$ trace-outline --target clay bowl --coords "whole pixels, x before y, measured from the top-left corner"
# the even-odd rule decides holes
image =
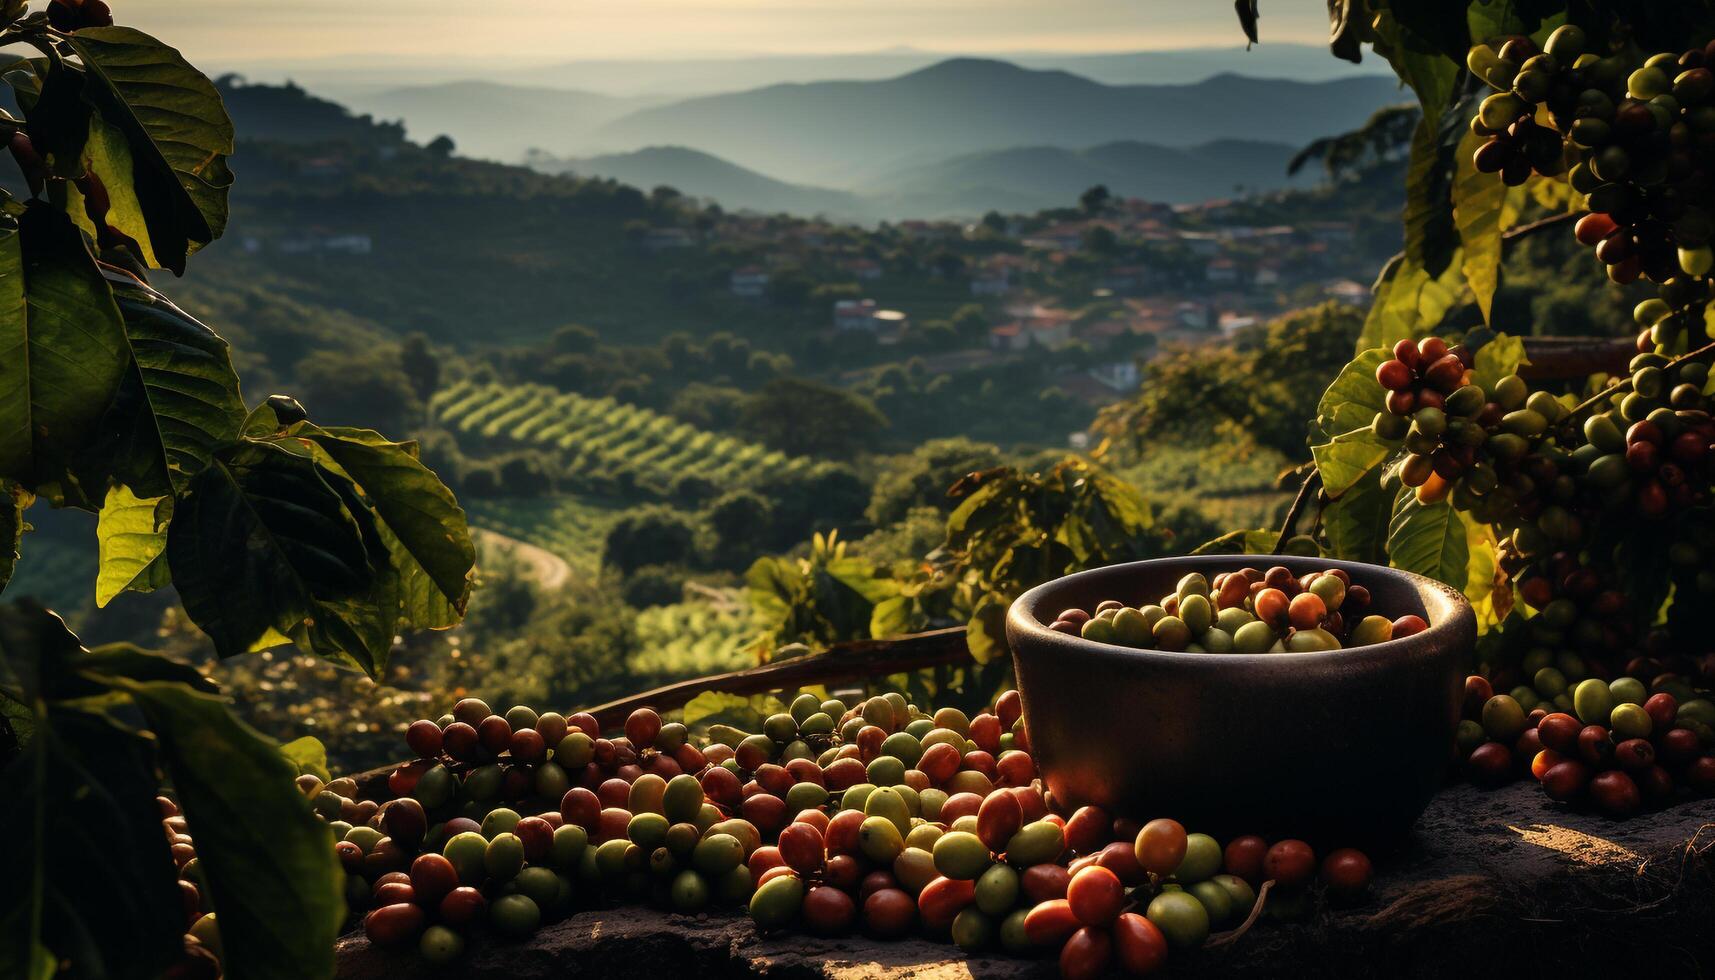
[[[1474,613],[1460,593],[1425,577],[1366,564],[1282,556],[1194,556],[1123,564],[1073,574],[1032,589],[1010,606],[1006,625],[1032,751],[1054,797],[1071,808],[1092,803],[1140,820],[1171,816],[1195,832],[1294,836],[1337,845],[1384,847],[1408,831],[1442,781],[1451,755],[1476,629]],[[1394,618],[1415,613],[1430,623],[1428,630],[1406,638],[1342,651],[1251,655],[1161,652],[1097,643],[1048,629],[1059,611],[1073,607],[1089,609],[1110,598],[1135,606],[1156,601],[1190,571],[1212,578],[1220,572],[1283,565],[1296,574],[1341,567],[1372,592],[1369,611]]]

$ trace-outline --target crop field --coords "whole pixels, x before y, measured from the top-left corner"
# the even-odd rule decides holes
[[[433,416],[465,441],[502,442],[555,448],[571,455],[570,467],[664,484],[683,474],[725,482],[741,482],[747,473],[790,473],[811,463],[736,437],[715,434],[653,410],[604,398],[592,398],[540,385],[510,385],[461,381],[435,394],[429,405]]]
[[[641,652],[633,659],[632,668],[635,673],[661,682],[739,669],[756,663],[747,648],[757,634],[750,612],[738,590],[726,590],[729,594],[720,603],[698,600],[648,608],[637,614],[636,627]]]

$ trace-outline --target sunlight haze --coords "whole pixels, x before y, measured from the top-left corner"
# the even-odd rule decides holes
[[[449,0],[376,0],[360,5],[338,0],[116,0],[124,21],[168,39],[194,60],[224,65],[261,61],[310,61],[356,54],[395,59],[506,57],[531,62],[578,58],[638,58],[751,53],[792,54],[869,51],[899,46],[958,53],[1037,51],[1116,51],[1231,45],[1243,40],[1229,4],[1168,0],[942,0],[928,4],[907,0],[633,0],[621,4],[574,0],[523,7],[493,7]],[[1261,27],[1264,42],[1321,43],[1326,37],[1326,15],[1320,2],[1265,3]]]

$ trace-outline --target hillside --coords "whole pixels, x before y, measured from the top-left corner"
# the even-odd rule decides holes
[[[785,180],[849,187],[901,167],[929,164],[952,155],[1026,145],[1091,146],[1127,138],[1181,148],[1231,137],[1296,145],[1361,124],[1376,107],[1398,98],[1393,79],[1361,77],[1314,83],[1220,75],[1189,85],[1104,85],[1064,71],[1037,71],[993,60],[955,59],[884,81],[851,81],[777,85],[746,92],[692,99],[637,111],[597,129],[595,138],[613,150],[663,144],[688,145]]]
[[[662,102],[657,98],[623,97],[564,88],[510,86],[487,81],[461,80],[436,84],[398,88],[365,95],[353,95],[346,100],[356,109],[389,119],[403,119],[409,138],[422,144],[443,133],[453,135],[462,154],[516,162],[532,147],[560,148],[582,144],[596,127],[639,109]]]
[[[686,194],[714,200],[729,210],[749,210],[850,218],[868,216],[873,206],[852,193],[783,182],[711,155],[683,146],[655,146],[628,153],[565,159],[531,159],[532,166],[545,172],[611,178],[643,189],[666,185]]]
[[[896,171],[861,189],[886,211],[904,214],[932,215],[981,213],[991,208],[1007,212],[1027,212],[1060,206],[1091,186],[1105,184],[1112,193],[1171,203],[1190,203],[1234,194],[1236,186],[1251,192],[1314,184],[1316,175],[1306,173],[1293,180],[1286,177],[1286,165],[1296,150],[1287,144],[1223,140],[1182,149],[1134,141],[1114,142],[1079,151],[1043,146],[965,154],[939,163]]]

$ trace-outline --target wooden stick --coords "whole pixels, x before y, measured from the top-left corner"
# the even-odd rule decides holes
[[[1287,543],[1293,535],[1295,527],[1306,504],[1320,480],[1319,470],[1313,468],[1305,478],[1284,520],[1277,539],[1271,553],[1277,555],[1282,553]]]
[[[1523,341],[1528,364],[1522,366],[1518,373],[1527,380],[1564,380],[1581,379],[1595,373],[1623,373],[1637,351],[1633,338],[1527,337]]]
[[[970,658],[964,627],[953,627],[895,638],[854,641],[838,645],[821,654],[780,661],[728,673],[685,680],[588,708],[604,728],[618,728],[631,712],[641,707],[669,710],[678,708],[705,691],[749,695],[811,684],[829,684],[966,661]]]

